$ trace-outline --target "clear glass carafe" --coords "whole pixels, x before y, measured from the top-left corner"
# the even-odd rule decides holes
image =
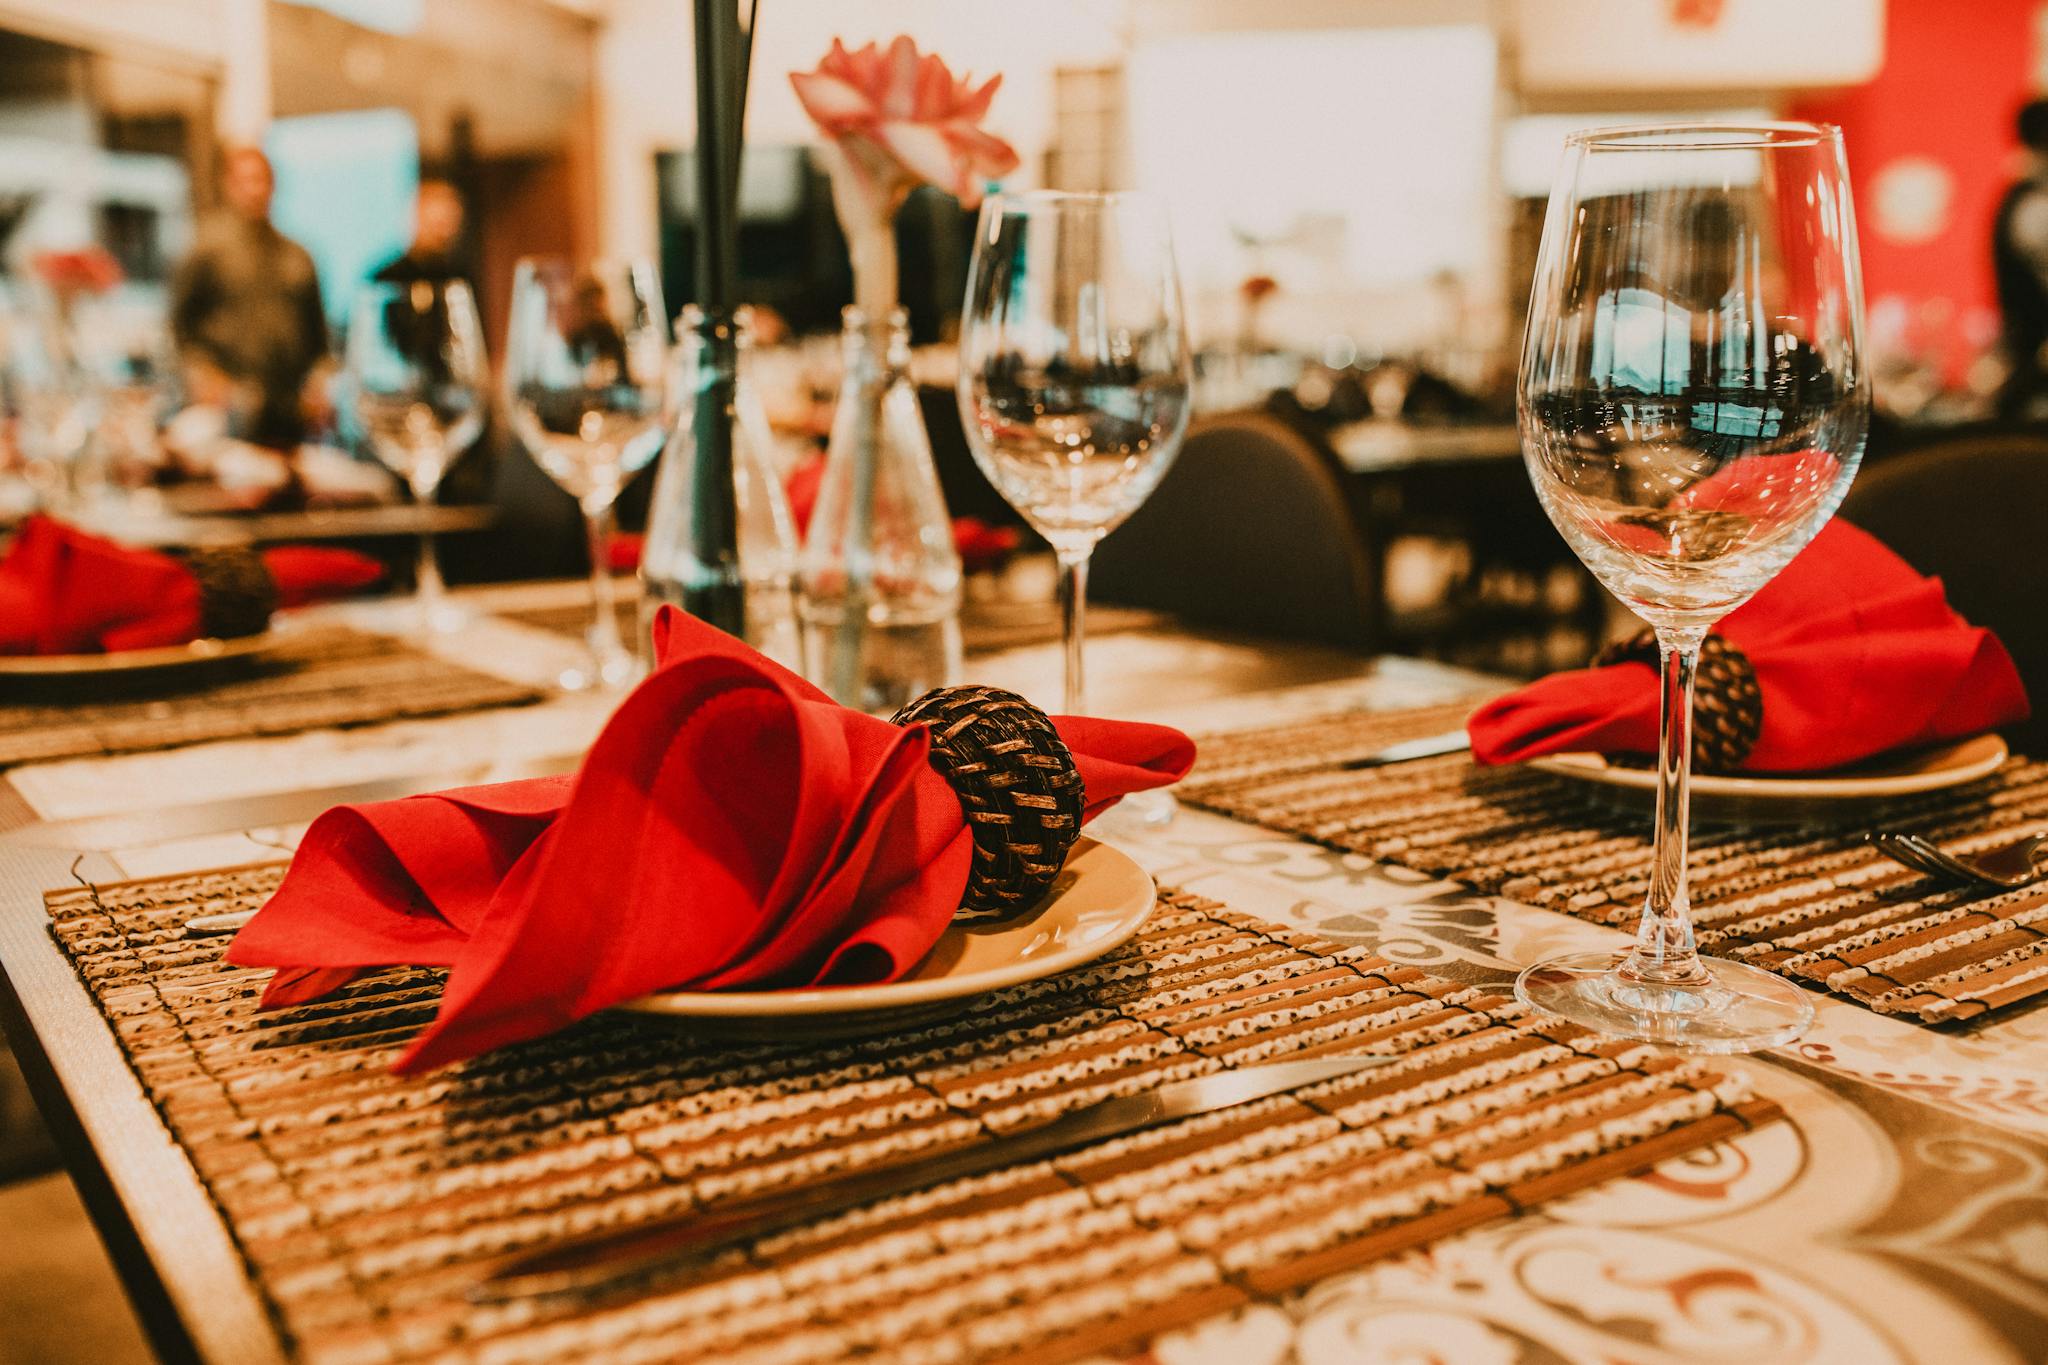
[[[771,431],[746,370],[748,332],[743,319],[721,322],[692,304],[679,317],[679,413],[662,456],[652,497],[640,571],[644,589],[640,643],[647,648],[654,612],[668,602],[736,633],[778,663],[797,670],[803,663],[795,594],[798,539],[785,491],[775,469]],[[730,464],[731,479],[715,477],[717,467]]]
[[[823,474],[801,557],[800,590],[807,676],[844,705],[884,714],[959,676],[961,652],[959,624],[962,572],[915,390],[908,377],[909,348],[906,316],[900,308],[879,320],[851,307],[844,313],[844,370]]]

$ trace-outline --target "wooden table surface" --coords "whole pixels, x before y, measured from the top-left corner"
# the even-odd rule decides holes
[[[1353,1360],[1411,1345],[1462,1359],[2039,1361],[2048,1322],[2048,1012],[2032,1011],[1968,1033],[1941,1033],[1825,1000],[1814,1032],[1793,1048],[1742,1064],[1792,1118],[1644,1178],[1619,1181],[1522,1219],[1478,1230],[1185,1334],[1157,1359],[1249,1365]],[[284,1353],[224,1225],[136,1083],[118,1045],[46,930],[41,893],[52,887],[275,859],[296,831],[270,828],[81,855],[0,841],[0,1012],[29,1080],[156,1347],[168,1359],[267,1362]],[[1164,881],[1451,976],[1497,983],[1534,955],[1613,942],[1613,932],[1186,808],[1170,824],[1113,835]],[[487,758],[511,760],[586,744],[608,710],[603,698],[565,697],[520,710],[15,769],[0,790],[0,827],[434,770]],[[1109,637],[1090,645],[1091,683],[1100,711],[1221,730],[1350,708],[1397,708],[1462,696],[1480,680],[1429,664],[1200,636],[1152,633]],[[576,642],[486,618],[436,647],[523,681],[553,675]],[[1040,646],[972,659],[969,676],[1056,701],[1058,649]],[[486,612],[570,600],[575,588],[552,584],[470,594]]]

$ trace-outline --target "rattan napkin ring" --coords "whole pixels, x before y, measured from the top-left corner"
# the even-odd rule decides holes
[[[278,599],[276,581],[258,553],[243,547],[191,547],[179,554],[199,585],[200,636],[210,638],[228,639],[255,635],[267,630]]]
[[[959,799],[973,842],[973,859],[963,904],[967,909],[1013,911],[1034,905],[1052,885],[1079,835],[1085,805],[1084,784],[1070,752],[1046,714],[1021,696],[989,686],[937,688],[899,710],[891,719],[897,725],[924,724],[930,733],[932,765],[949,781]]]
[[[1759,739],[1763,722],[1763,697],[1752,664],[1738,646],[1718,634],[1709,634],[1702,643],[1696,677],[1693,716],[1693,760],[1696,767],[1705,772],[1731,772],[1739,768]],[[1612,642],[1595,655],[1595,667],[1634,660],[1658,667],[1659,653],[1654,633],[1646,630],[1628,639]]]

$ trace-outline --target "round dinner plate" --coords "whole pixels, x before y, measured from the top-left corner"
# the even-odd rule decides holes
[[[1131,939],[1156,903],[1156,888],[1151,878],[1127,853],[1085,837],[1078,841],[1052,891],[1032,909],[999,918],[957,918],[930,951],[903,979],[877,985],[760,991],[660,992],[626,1002],[616,1008],[702,1024],[725,1034],[758,1037],[832,1037],[887,1031],[959,1012],[974,998],[995,990],[1048,977],[1094,961]]]
[[[201,638],[176,646],[85,654],[0,656],[0,678],[37,678],[105,676],[198,666],[261,655],[279,647],[281,632],[274,628],[255,635],[230,639]]]
[[[2009,757],[2006,743],[1996,734],[1983,734],[1959,741],[1886,755],[1853,767],[1816,774],[1736,776],[1695,773],[1690,784],[1693,797],[1746,804],[1799,803],[1896,798],[1965,784],[1992,774]],[[1529,767],[1562,777],[1653,794],[1658,780],[1654,769],[1613,764],[1597,753],[1566,753],[1528,760]]]

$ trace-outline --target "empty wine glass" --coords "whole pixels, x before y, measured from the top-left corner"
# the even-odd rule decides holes
[[[518,263],[513,286],[506,372],[512,427],[542,468],[580,504],[588,533],[594,618],[588,634],[592,662],[562,674],[563,687],[615,686],[631,679],[638,667],[619,630],[610,564],[614,504],[626,482],[655,458],[664,443],[672,398],[667,327],[659,282],[651,264],[639,261],[576,267],[565,261],[527,259]]]
[[[1570,546],[1605,585],[1655,630],[1663,666],[1654,868],[1635,945],[1628,954],[1580,953],[1539,962],[1521,974],[1516,991],[1525,1002],[1601,1032],[1724,1052],[1776,1046],[1800,1035],[1813,1013],[1801,989],[1757,967],[1697,955],[1685,880],[1693,678],[1702,641],[1712,625],[1759,590],[1821,529],[1845,493],[1862,454],[1871,394],[1862,354],[1863,303],[1853,211],[1840,133],[1827,125],[1772,123],[1607,128],[1573,134],[1548,205],[1520,367],[1519,414],[1526,459],[1539,500]]]
[[[1085,714],[1084,613],[1088,562],[1095,544],[1130,515],[1158,485],[1178,451],[1188,420],[1191,367],[1167,214],[1157,200],[1138,194],[1034,192],[992,196],[981,209],[962,318],[957,395],[973,457],[997,489],[1051,543],[1061,567],[1066,712]]]
[[[365,285],[355,300],[346,344],[347,384],[355,415],[376,458],[406,481],[423,517],[431,517],[439,484],[450,464],[480,435],[488,406],[488,364],[473,296],[464,282],[420,282]],[[436,557],[432,529],[422,525],[412,614],[423,631],[448,630],[460,625],[464,615],[447,600]]]
[[[44,303],[15,310],[0,329],[0,381],[20,460],[20,472],[35,506],[69,512],[77,500],[81,461],[99,419],[103,397],[100,384],[80,354],[73,329],[51,304]]]

